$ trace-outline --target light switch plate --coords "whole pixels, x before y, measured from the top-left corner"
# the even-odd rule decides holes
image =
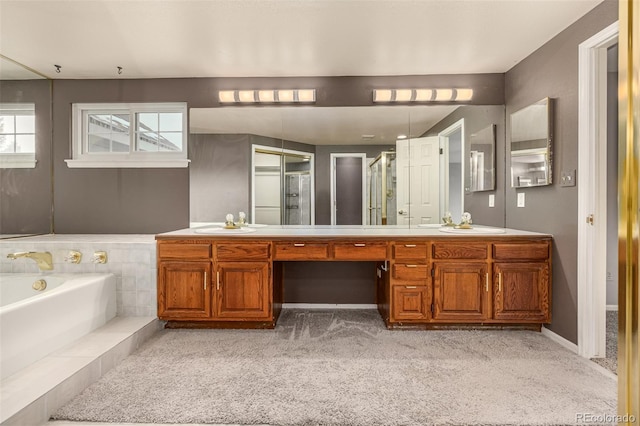
[[[494,194],[490,194],[489,197],[489,207],[495,207],[495,196]]]
[[[522,193],[517,193],[517,207],[525,207],[525,193],[521,192]]]
[[[577,185],[575,181],[576,177],[576,170],[574,169],[575,170],[563,171],[561,173],[561,186],[564,187],[569,187]]]

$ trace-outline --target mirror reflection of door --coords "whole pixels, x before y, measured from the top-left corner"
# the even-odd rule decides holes
[[[332,190],[332,210],[331,225],[362,225],[366,224],[366,154],[355,153],[343,154],[335,154],[331,154],[332,180],[331,188]]]
[[[440,217],[444,216],[444,212],[450,212],[455,223],[459,222],[464,210],[464,158],[463,154],[465,150],[464,135],[464,120],[460,120],[443,131],[439,133],[440,143],[440,148],[442,149],[440,177],[442,190],[440,194],[440,200],[441,204],[440,213]]]
[[[252,223],[272,225],[309,225],[315,223],[314,207],[313,160],[313,154],[286,150],[282,150],[254,145],[253,150],[252,183],[252,212],[251,217]]]
[[[396,142],[398,176],[397,177],[398,199],[398,208],[397,223],[401,225],[413,225],[435,223],[440,223],[440,171],[439,138],[434,136],[407,140],[400,140]]]

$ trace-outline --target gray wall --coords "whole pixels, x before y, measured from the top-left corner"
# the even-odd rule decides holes
[[[495,190],[470,193],[465,194],[464,202],[465,210],[472,213],[472,219],[474,223],[485,225],[503,227],[505,226],[505,178],[506,174],[505,163],[505,137],[506,133],[505,124],[505,108],[501,105],[494,106],[472,106],[459,108],[426,132],[425,136],[434,136],[461,119],[465,119],[465,158],[469,158],[469,143],[471,134],[476,133],[491,124],[496,124],[496,185]],[[489,208],[489,194],[495,194],[495,207]]]
[[[553,185],[519,190],[526,193],[526,207],[516,208],[516,190],[508,185],[506,191],[506,227],[549,233],[554,235],[553,267],[552,322],[550,329],[570,341],[577,342],[577,218],[578,187],[561,187],[558,182],[559,171],[577,169],[578,155],[578,45],[582,42],[617,20],[618,5],[615,1],[607,0],[507,72],[505,78],[505,96],[507,117],[514,112],[545,97],[555,98],[555,137],[553,174],[555,178]],[[507,120],[507,134],[509,134],[509,120]]]
[[[51,232],[51,208],[52,204],[51,177],[51,84],[50,80],[40,80],[0,81],[0,103],[35,103],[35,127],[36,167],[25,169],[0,169],[0,234],[34,234]]]

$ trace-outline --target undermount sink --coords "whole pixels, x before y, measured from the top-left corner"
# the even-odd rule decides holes
[[[441,227],[440,232],[459,234],[502,234],[506,233],[506,229],[502,228],[478,227],[473,227],[469,229],[449,227]]]

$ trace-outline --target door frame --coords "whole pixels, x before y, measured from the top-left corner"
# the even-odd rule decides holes
[[[579,45],[579,65],[578,140],[580,141],[578,153],[578,236],[577,243],[578,341],[578,354],[587,358],[604,357],[606,353],[606,243],[607,233],[606,178],[607,174],[606,113],[606,49],[617,42],[620,25],[616,22]],[[591,214],[594,218],[593,223],[587,221]]]
[[[362,183],[362,210],[361,215],[362,221],[362,225],[367,225],[367,201],[366,190],[367,186],[366,182],[367,172],[367,158],[366,153],[330,153],[330,197],[331,219],[331,225],[336,225],[336,181],[335,177],[336,167],[336,158],[361,158],[362,162],[362,171],[361,175]]]
[[[444,216],[445,212],[449,211],[449,137],[459,129],[461,133],[461,193],[461,211],[465,211],[464,203],[465,199],[465,179],[466,155],[465,130],[464,117],[438,133],[441,153],[440,160],[440,217]]]

